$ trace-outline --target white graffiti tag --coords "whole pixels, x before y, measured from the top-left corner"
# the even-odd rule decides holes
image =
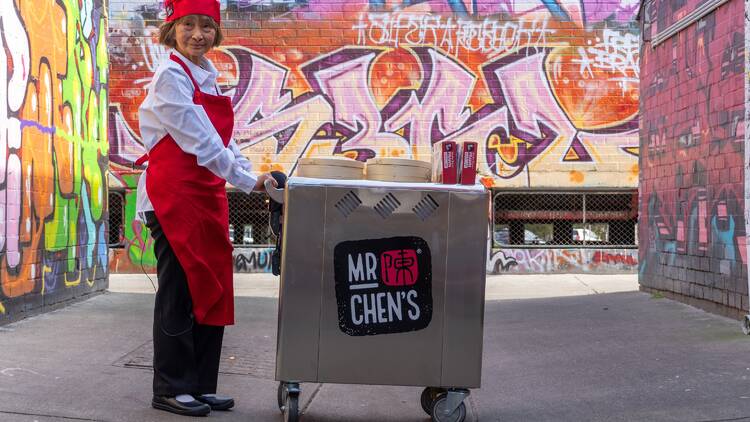
[[[395,47],[412,46],[436,46],[454,55],[463,51],[480,52],[491,57],[522,47],[541,47],[547,44],[547,36],[554,32],[547,28],[547,18],[541,19],[506,21],[499,21],[488,18],[480,21],[426,14],[408,13],[372,13],[360,15],[359,20],[352,28],[358,32],[358,45],[386,45]]]
[[[0,22],[3,28],[4,42],[0,51],[0,63],[6,63],[10,61],[13,65],[8,69],[6,65],[0,66],[0,101],[4,101],[0,109],[0,169],[0,186],[4,184],[5,188],[0,190],[0,252],[5,247],[6,258],[8,266],[15,267],[20,263],[19,235],[21,207],[22,179],[21,161],[18,154],[21,147],[21,123],[15,115],[24,103],[27,85],[30,74],[30,65],[29,42],[24,28],[15,9],[14,2],[5,1],[0,6]],[[6,52],[10,53],[10,58],[6,56]]]

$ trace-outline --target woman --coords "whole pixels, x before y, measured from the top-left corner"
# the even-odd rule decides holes
[[[225,186],[226,181],[245,192],[262,191],[266,179],[274,180],[269,174],[251,175],[249,161],[242,155],[231,137],[233,128],[233,111],[229,97],[220,95],[216,82],[218,71],[204,55],[222,41],[218,0],[166,0],[166,20],[160,28],[159,43],[172,48],[170,57],[159,66],[151,82],[147,96],[139,110],[140,128],[143,141],[149,152],[135,163],[150,162],[138,185],[138,210],[154,237],[159,289],[156,294],[153,330],[154,356],[153,407],[179,414],[193,416],[207,415],[211,410],[227,410],[234,406],[233,398],[216,395],[216,389],[224,326],[234,324],[232,246],[228,236],[228,207]]]

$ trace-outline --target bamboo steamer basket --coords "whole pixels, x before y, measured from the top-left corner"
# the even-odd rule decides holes
[[[418,160],[399,158],[374,158],[367,161],[366,170],[366,178],[369,180],[402,182],[430,182],[431,178],[432,167],[430,162]]]
[[[364,178],[364,170],[365,164],[359,161],[341,157],[313,157],[311,158],[300,158],[298,162],[297,171],[297,175],[301,177],[319,178],[326,179],[334,179],[359,180]]]

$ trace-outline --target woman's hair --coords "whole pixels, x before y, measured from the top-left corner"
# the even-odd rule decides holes
[[[173,48],[177,46],[175,35],[177,25],[184,21],[184,20],[191,15],[185,16],[170,22],[163,22],[159,28],[159,43],[168,47]],[[220,45],[223,40],[223,34],[220,27],[212,17],[204,16],[205,18],[209,19],[216,33],[212,47],[216,47]]]

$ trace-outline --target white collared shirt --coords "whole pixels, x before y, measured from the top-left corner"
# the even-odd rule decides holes
[[[158,67],[149,86],[148,94],[139,109],[139,123],[143,145],[150,151],[168,132],[182,150],[197,157],[197,163],[246,193],[252,191],[257,179],[251,172],[251,163],[242,155],[233,138],[226,148],[202,106],[193,103],[194,88],[193,83],[180,65],[167,57]],[[218,71],[208,59],[203,58],[201,66],[196,65],[174,49],[172,52],[188,66],[201,92],[213,95],[220,94],[217,84]],[[137,212],[140,217],[143,212],[153,210],[145,186],[146,174],[145,170],[140,176],[137,192]]]

